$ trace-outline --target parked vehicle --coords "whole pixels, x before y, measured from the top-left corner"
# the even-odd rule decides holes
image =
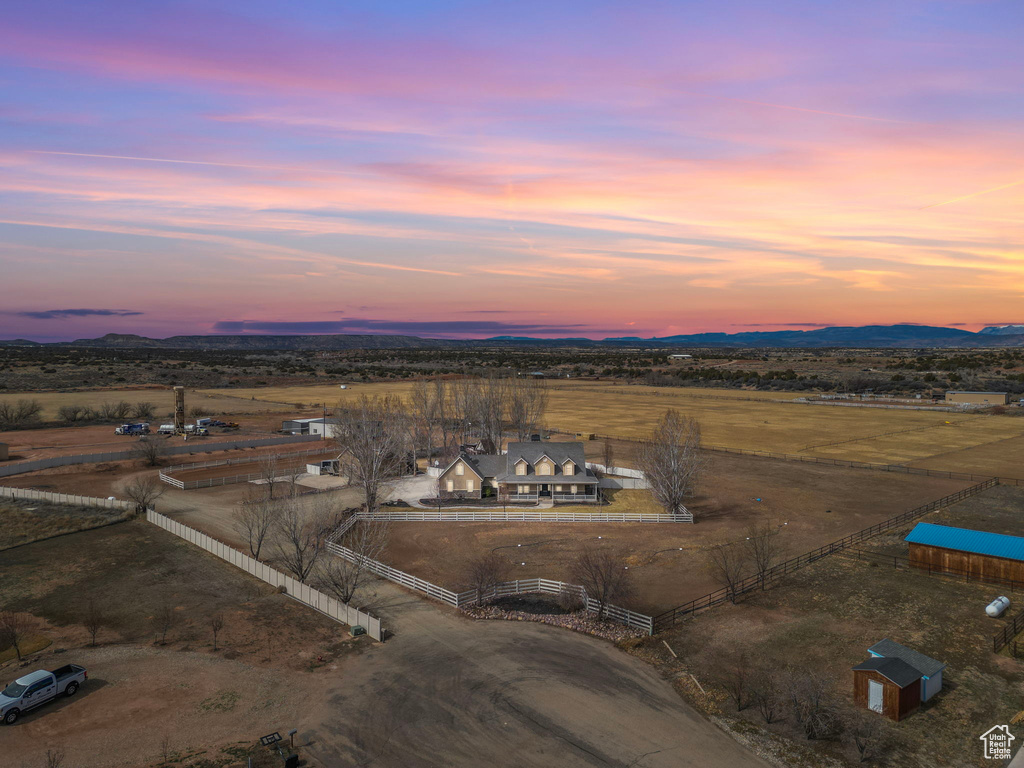
[[[213,419],[209,418],[198,418],[196,421],[196,427],[206,427],[213,426]]]
[[[149,423],[136,423],[134,424],[123,424],[115,429],[115,434],[122,435],[135,435],[150,434]]]
[[[22,677],[7,685],[0,694],[0,721],[8,725],[15,723],[22,713],[35,708],[62,695],[73,696],[88,677],[86,669],[78,665],[70,664],[52,671],[38,670]]]
[[[176,430],[174,424],[165,424],[160,426],[158,430],[158,434],[167,435],[171,435],[175,434]]]

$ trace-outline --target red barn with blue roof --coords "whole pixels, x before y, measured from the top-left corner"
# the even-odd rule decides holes
[[[906,538],[909,548],[909,558],[912,565],[936,571],[945,571],[998,580],[1010,580],[1024,582],[1024,537],[1015,536],[927,523],[918,523]]]

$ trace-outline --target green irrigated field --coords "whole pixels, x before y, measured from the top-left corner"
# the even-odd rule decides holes
[[[813,405],[786,402],[796,396],[786,393],[616,385],[608,382],[578,382],[549,380],[549,399],[545,426],[573,433],[611,435],[629,438],[645,437],[665,410],[674,408],[701,421],[705,444],[727,447],[886,464],[910,464],[917,467],[1024,478],[1024,419],[934,411]],[[413,386],[409,383],[356,384],[343,391],[334,386],[272,388],[231,391],[232,396],[271,403],[337,403],[364,395],[389,394],[407,396]]]

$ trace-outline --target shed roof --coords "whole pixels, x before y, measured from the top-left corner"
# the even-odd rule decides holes
[[[889,639],[885,639],[868,648],[868,651],[879,656],[890,658],[898,658],[911,665],[925,676],[931,677],[945,668],[945,664]]]
[[[875,671],[903,689],[922,677],[921,673],[905,661],[895,657],[885,658],[873,657],[853,667],[853,671]]]
[[[1024,561],[1024,537],[1019,537],[928,523],[918,523],[905,539],[907,542],[933,546],[991,556]]]

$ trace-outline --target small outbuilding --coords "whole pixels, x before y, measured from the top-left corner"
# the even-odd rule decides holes
[[[853,667],[854,677],[854,696],[855,704],[883,715],[895,721],[899,721],[919,708],[921,701],[921,674],[908,664],[899,659],[873,657]]]
[[[918,523],[905,539],[908,543],[910,564],[917,567],[995,580],[1024,581],[1024,537],[1014,536],[928,523]]]
[[[0,443],[0,461],[5,461],[9,459],[9,446],[5,443]]]
[[[942,674],[945,664],[891,640],[885,639],[868,648],[870,658],[853,667],[854,679],[854,700],[857,705],[879,713],[895,721],[899,721],[918,709],[922,702],[927,701],[942,688]]]

